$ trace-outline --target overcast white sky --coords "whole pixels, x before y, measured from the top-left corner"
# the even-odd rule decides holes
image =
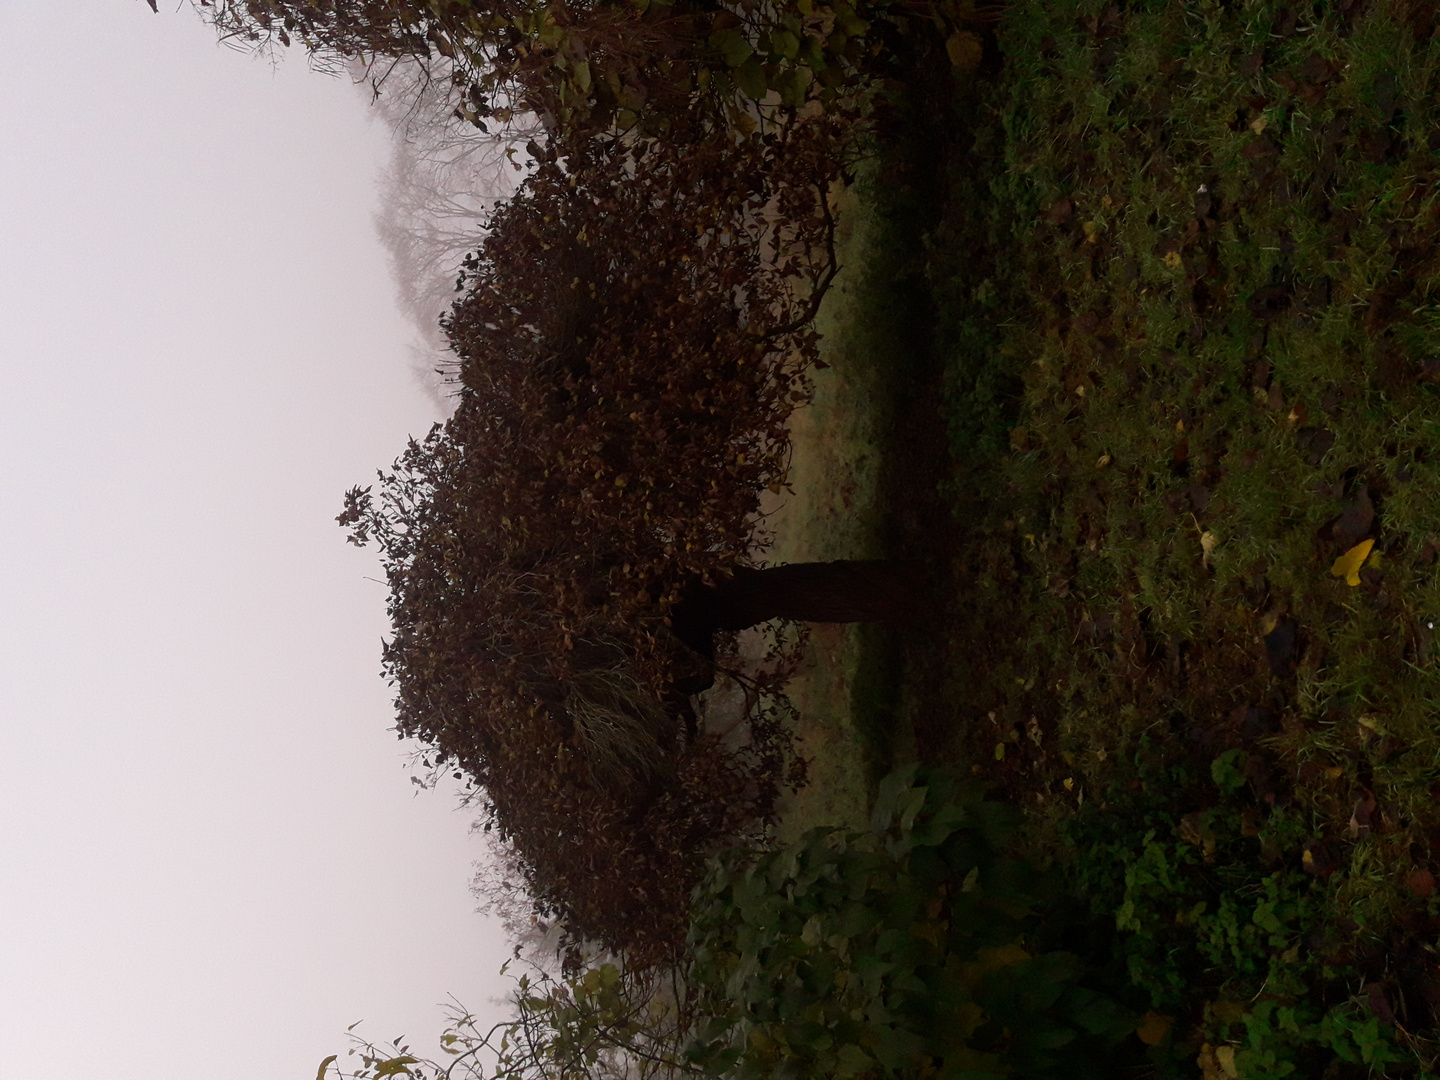
[[[32,1080],[311,1077],[322,1055],[345,1049],[344,1027],[363,1017],[371,1036],[434,1039],[447,993],[477,1008],[505,987],[495,974],[507,951],[498,928],[476,913],[466,884],[481,848],[451,793],[413,793],[378,664],[385,603],[374,554],[348,547],[334,522],[345,488],[366,480],[436,417],[406,364],[411,331],[401,320],[371,219],[388,136],[349,83],[309,72],[297,54],[278,69],[220,47],[186,4],[163,0],[157,16],[140,0],[0,0],[0,862],[0,1075]]]

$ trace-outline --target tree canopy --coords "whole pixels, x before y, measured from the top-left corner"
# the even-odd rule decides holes
[[[582,934],[642,953],[678,943],[698,854],[765,821],[787,758],[781,728],[758,717],[748,749],[730,754],[687,732],[673,686],[678,673],[700,662],[669,629],[670,615],[689,587],[713,583],[752,560],[761,491],[785,484],[788,461],[787,416],[807,395],[806,370],[816,359],[815,307],[835,270],[829,191],[841,168],[840,138],[833,120],[796,118],[743,136],[698,130],[689,142],[585,137],[529,147],[537,165],[517,195],[496,211],[480,249],[467,262],[463,293],[445,324],[459,364],[459,402],[453,419],[412,444],[378,488],[351,491],[342,520],[356,543],[379,542],[390,582],[393,635],[384,650],[384,668],[397,687],[398,730],[434,748],[433,766],[454,768],[483,787],[496,824],[526,857],[533,894]]]

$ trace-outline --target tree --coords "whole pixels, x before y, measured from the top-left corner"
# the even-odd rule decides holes
[[[422,382],[439,396],[455,378],[453,357],[439,322],[456,299],[457,282],[467,255],[474,251],[496,206],[515,192],[529,160],[523,144],[543,134],[533,117],[516,117],[504,129],[484,130],[457,115],[458,96],[450,64],[441,57],[426,66],[409,57],[385,66],[383,77],[357,61],[350,65],[350,75],[361,83],[371,80],[376,110],[394,133],[391,159],[381,179],[381,209],[376,218],[377,230],[388,254],[400,306],[421,335],[411,363]]]
[[[812,99],[830,111],[856,113],[862,67],[874,53],[869,21],[887,6],[844,0],[742,0],[730,4],[701,0],[635,3],[630,0],[256,0],[193,0],[225,39],[259,48],[300,42],[319,66],[336,69],[355,59],[372,66],[383,81],[389,60],[408,57],[429,72],[439,57],[461,97],[457,111],[477,126],[507,125],[515,112],[538,116],[548,131],[591,134],[634,129],[650,134],[668,133],[675,118],[698,111],[711,123],[752,127],[755,116],[797,109]]]
[[[425,209],[390,233],[391,249],[411,280],[434,282],[475,208],[492,210],[462,273],[464,292],[444,322],[458,385],[455,415],[407,450],[376,491],[353,489],[341,517],[356,543],[379,542],[391,588],[392,633],[382,662],[397,691],[397,730],[428,745],[430,766],[470,779],[500,837],[518,853],[541,914],[640,963],[663,962],[682,942],[689,891],[705,852],[760,835],[792,763],[777,671],[758,681],[747,746],[726,753],[696,728],[687,697],[730,659],[727,638],[740,625],[773,617],[898,617],[906,608],[894,569],[856,564],[784,572],[756,567],[760,492],[786,484],[789,413],[808,399],[807,370],[816,358],[815,310],[837,270],[829,190],[844,173],[859,105],[849,94],[868,26],[848,0],[820,4],[513,0],[196,0],[224,37],[256,47],[300,43],[320,66],[362,63],[375,90],[408,111],[443,102],[455,116],[497,136],[472,140],[430,120],[426,145],[394,175],[400,203]],[[545,129],[523,148],[533,164],[517,192],[492,209],[489,194],[449,185],[459,156],[510,151],[518,117],[530,115]]]
[[[553,974],[558,973],[568,940],[562,922],[546,920],[525,888],[526,874],[523,860],[512,844],[503,840],[495,831],[484,831],[483,823],[477,823],[474,831],[481,833],[487,849],[485,856],[474,864],[470,890],[479,902],[478,910],[498,920],[513,948],[514,957],[530,965],[538,971]]]
[[[537,165],[514,197],[496,210],[445,328],[456,353],[460,388],[455,416],[409,448],[379,487],[351,491],[342,519],[356,543],[379,542],[385,556],[394,630],[383,661],[397,688],[398,729],[435,749],[434,766],[454,769],[483,788],[495,826],[522,856],[531,894],[574,933],[640,957],[672,954],[683,936],[688,894],[704,852],[755,834],[768,819],[788,761],[777,682],[761,687],[748,747],[726,754],[694,728],[687,699],[727,657],[726,633],[772,617],[850,619],[904,616],[904,585],[892,568],[861,564],[778,570],[753,567],[760,492],[786,483],[788,415],[809,396],[805,372],[816,356],[815,309],[835,271],[829,190],[842,165],[843,130],[823,115],[743,136],[698,129],[685,140],[561,138],[531,150]]]

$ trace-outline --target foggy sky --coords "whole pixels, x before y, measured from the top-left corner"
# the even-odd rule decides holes
[[[298,54],[277,67],[220,47],[187,5],[153,14],[142,0],[0,0],[0,655],[0,1075],[33,1078],[311,1077],[322,1055],[345,1050],[344,1027],[363,1017],[371,1036],[433,1040],[447,993],[483,1009],[507,949],[498,929],[476,913],[466,883],[481,848],[451,792],[414,793],[378,666],[385,597],[375,555],[348,547],[334,522],[345,488],[366,481],[436,418],[437,407],[411,378],[405,351],[414,334],[398,314],[371,218],[388,136],[349,83],[309,72]]]

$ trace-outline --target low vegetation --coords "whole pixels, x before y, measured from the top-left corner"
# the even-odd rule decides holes
[[[1008,12],[994,38],[1004,71],[952,110],[944,198],[894,196],[893,227],[909,234],[929,329],[910,354],[911,375],[943,388],[954,466],[938,478],[962,528],[950,534],[953,607],[945,633],[907,648],[910,715],[922,760],[963,765],[1026,813],[1024,848],[1065,872],[1071,891],[1115,924],[1114,953],[1166,1029],[1150,1028],[1180,1076],[1414,1075],[1432,1063],[1440,974],[1436,959],[1436,670],[1432,644],[1440,502],[1434,475],[1440,351],[1435,325],[1437,54],[1428,4],[1053,4]],[[934,169],[912,146],[910,170]]]

